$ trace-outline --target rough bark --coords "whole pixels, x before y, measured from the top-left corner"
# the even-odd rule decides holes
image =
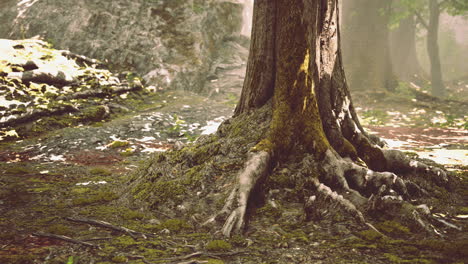
[[[398,27],[392,30],[390,34],[390,44],[392,65],[395,73],[399,79],[406,81],[413,81],[418,78],[424,77],[426,75],[422,69],[417,57],[416,48],[416,24],[414,16],[410,16],[400,21]]]
[[[240,101],[235,110],[235,116],[241,113],[260,106],[264,104],[270,99],[273,94],[275,70],[275,47],[274,43],[275,39],[276,21],[276,1],[254,1],[254,13],[256,14],[253,19],[250,51],[252,55],[248,58],[246,74]],[[264,70],[258,72],[259,67]]]
[[[431,67],[431,74],[432,94],[435,96],[440,96],[440,97],[445,95],[445,87],[443,83],[439,52],[438,41],[439,20],[440,16],[440,12],[439,5],[437,0],[429,0],[429,19],[427,39],[427,49]]]
[[[389,31],[388,24],[391,1],[383,0],[347,0],[343,2],[343,48],[344,62],[346,66],[348,80],[351,90],[371,91],[394,90],[398,83],[393,73],[390,56],[389,39]]]

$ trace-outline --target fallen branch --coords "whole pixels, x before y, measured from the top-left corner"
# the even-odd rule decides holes
[[[81,223],[84,223],[96,226],[98,226],[106,228],[125,233],[132,237],[132,238],[136,239],[136,235],[142,236],[145,240],[148,236],[153,236],[153,234],[147,234],[123,227],[110,224],[110,223],[104,221],[85,218],[78,218],[66,217],[65,219],[69,221]]]
[[[49,233],[35,232],[37,233],[32,233],[33,236],[42,237],[44,237],[56,239],[64,241],[71,243],[78,244],[86,246],[95,248],[99,248],[99,246],[86,242],[78,240],[76,240],[66,236],[53,234]]]

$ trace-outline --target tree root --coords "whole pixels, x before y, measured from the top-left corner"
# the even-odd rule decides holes
[[[222,210],[204,224],[207,224],[228,214],[229,214],[222,228],[222,234],[228,237],[234,232],[239,232],[245,227],[245,216],[250,196],[253,190],[261,179],[266,176],[270,167],[271,159],[271,154],[265,151],[256,152],[250,153],[244,169],[238,174],[238,182],[228,198]]]
[[[311,167],[319,168],[320,178],[315,178],[310,175],[306,175],[310,190],[315,194],[305,198],[304,210],[308,220],[317,216],[317,210],[323,207],[323,203],[333,203],[355,219],[358,224],[369,228],[385,236],[366,220],[363,213],[386,210],[390,207],[399,208],[397,213],[402,214],[403,218],[408,220],[428,233],[440,235],[438,231],[430,222],[437,222],[451,228],[459,229],[454,225],[444,220],[436,219],[431,214],[427,207],[422,213],[420,208],[411,204],[407,201],[412,198],[412,193],[407,189],[418,189],[422,193],[427,193],[413,182],[405,180],[390,172],[378,172],[368,169],[340,156],[332,150],[327,150],[324,159],[318,162],[310,156],[306,156],[302,161],[303,171],[310,171]],[[222,234],[229,237],[234,232],[240,232],[244,227],[249,198],[254,188],[268,172],[271,161],[271,155],[267,152],[251,153],[244,168],[239,174],[238,183],[229,196],[222,210],[206,223],[216,220],[226,219],[221,230]],[[438,176],[446,176],[439,172]]]

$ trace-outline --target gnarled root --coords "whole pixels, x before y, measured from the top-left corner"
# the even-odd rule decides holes
[[[205,224],[224,217],[225,215],[229,214],[223,226],[222,231],[223,235],[229,237],[234,232],[239,232],[245,227],[245,216],[248,204],[249,198],[253,190],[259,181],[266,176],[270,168],[271,158],[271,153],[264,151],[249,153],[249,156],[245,166],[240,172],[238,176],[238,183],[229,196],[222,210],[217,214],[206,222]]]
[[[325,183],[321,183],[316,179],[313,180],[317,195],[337,203],[340,207],[344,209],[357,220],[358,223],[363,223],[372,229],[378,232],[373,226],[365,221],[362,212],[383,211],[391,215],[398,215],[431,234],[441,235],[432,223],[458,229],[455,225],[451,224],[444,220],[434,218],[427,207],[411,205],[408,201],[416,189],[419,194],[427,192],[409,180],[404,180],[393,173],[387,172],[376,172],[364,167],[358,165],[351,161],[342,158],[332,150],[326,152],[325,157],[321,164],[322,170],[320,181]],[[437,173],[438,169],[423,167],[423,163],[419,163],[420,167],[427,171],[435,172],[446,183],[446,173]],[[310,208],[315,205],[321,206],[315,202],[316,197],[312,195],[306,203],[306,210],[311,210]],[[326,185],[325,184],[333,185],[334,190]]]

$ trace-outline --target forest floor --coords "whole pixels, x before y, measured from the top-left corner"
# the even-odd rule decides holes
[[[151,153],[178,148],[193,141],[201,134],[213,133],[221,122],[230,117],[237,102],[242,82],[241,69],[237,68],[221,77],[218,83],[226,83],[228,76],[238,89],[223,89],[208,96],[197,95],[179,91],[134,91],[118,100],[118,107],[125,110],[93,122],[49,129],[0,142],[0,263],[289,263],[464,263],[468,257],[468,236],[465,231],[468,226],[468,206],[466,200],[454,202],[457,214],[448,216],[457,227],[439,237],[428,237],[423,234],[416,234],[400,223],[392,221],[381,221],[376,224],[387,236],[363,229],[338,214],[318,222],[301,222],[296,219],[303,208],[302,204],[289,203],[284,205],[285,211],[281,212],[267,205],[256,211],[245,236],[237,236],[227,239],[198,230],[180,219],[171,219],[157,212],[125,207],[116,202],[121,188],[135,169],[146,161]],[[432,159],[440,163],[462,179],[462,185],[455,189],[466,199],[468,182],[468,101],[437,100],[413,89],[410,85],[401,85],[395,94],[354,94],[358,112],[366,129],[386,139],[389,147],[401,149],[412,155]],[[466,99],[466,83],[451,85],[451,93]],[[104,226],[98,221],[106,221],[110,225]],[[443,208],[439,208],[438,213],[443,214]],[[71,238],[67,243],[63,236]]]

